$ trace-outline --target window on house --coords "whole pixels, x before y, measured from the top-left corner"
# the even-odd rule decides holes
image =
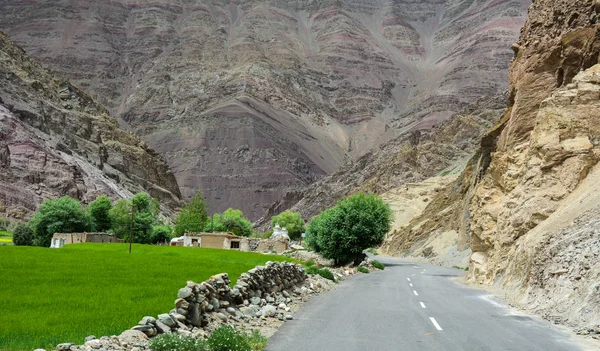
[[[230,246],[231,249],[239,249],[240,247],[240,242],[238,241],[231,241]]]

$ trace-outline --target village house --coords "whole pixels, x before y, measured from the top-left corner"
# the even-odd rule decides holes
[[[59,248],[67,244],[86,243],[110,243],[123,242],[123,240],[116,238],[116,234],[102,233],[57,233],[53,235],[50,248]]]

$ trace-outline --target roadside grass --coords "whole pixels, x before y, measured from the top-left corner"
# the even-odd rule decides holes
[[[12,239],[13,237],[13,233],[8,231],[4,231],[0,230],[0,246],[6,246],[13,245]]]
[[[116,335],[133,326],[144,316],[154,316],[172,310],[178,291],[189,279],[199,283],[218,273],[228,272],[233,284],[240,274],[267,261],[285,261],[285,257],[226,250],[138,245],[134,245],[130,256],[127,244],[76,244],[57,249],[12,246],[0,247],[0,308],[3,326],[0,330],[0,350],[31,350],[37,348],[53,349],[55,345],[65,342],[83,343],[85,336]]]

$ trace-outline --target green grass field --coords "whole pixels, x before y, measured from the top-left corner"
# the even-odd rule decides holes
[[[155,316],[172,310],[178,291],[189,280],[200,282],[217,273],[228,272],[233,282],[244,272],[267,261],[282,261],[284,257],[234,251],[176,247],[165,247],[134,245],[130,256],[127,244],[76,244],[57,249],[30,247],[0,246],[0,317],[2,326],[0,330],[0,350],[31,350],[38,348],[52,349],[57,343],[70,342],[82,344],[86,336],[114,335],[133,326],[145,315]]]
[[[4,246],[13,245],[12,241],[13,233],[8,231],[4,231],[0,230],[0,246]]]

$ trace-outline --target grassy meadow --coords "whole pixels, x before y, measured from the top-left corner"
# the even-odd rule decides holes
[[[4,231],[0,230],[0,246],[4,246],[13,245],[12,242],[13,233],[8,231]]]
[[[2,323],[0,330],[0,350],[32,350],[36,348],[52,349],[57,343],[70,342],[81,344],[86,336],[114,335],[133,326],[145,315],[155,316],[171,310],[178,291],[189,280],[200,282],[217,273],[228,272],[233,282],[242,273],[269,260],[281,261],[284,257],[234,251],[192,248],[133,245],[132,255],[128,253],[128,244],[76,244],[57,249],[33,247],[0,246],[0,312]]]

